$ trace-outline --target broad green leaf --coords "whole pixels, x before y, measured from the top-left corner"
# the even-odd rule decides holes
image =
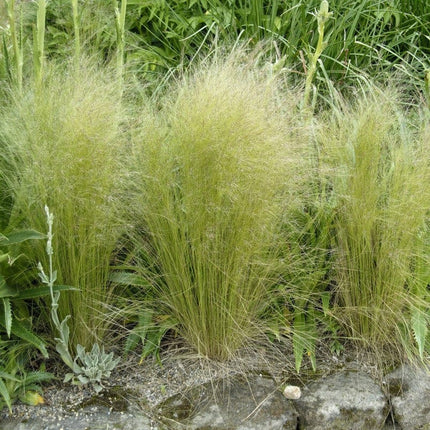
[[[0,378],[8,380],[15,382],[20,382],[20,379],[19,379],[12,375],[6,372],[2,371],[0,371]]]
[[[8,298],[17,296],[18,292],[16,289],[8,286],[7,286],[4,278],[0,273],[0,298]]]
[[[3,305],[4,311],[5,326],[8,338],[11,334],[12,320],[12,313],[10,301],[8,298],[2,298]]]
[[[42,339],[37,336],[24,326],[20,321],[15,318],[12,325],[11,332],[17,336],[38,348],[44,357],[48,359],[49,355],[46,349],[45,344]]]
[[[34,230],[23,230],[21,231],[13,232],[6,236],[0,237],[0,246],[4,246],[19,243],[27,240],[34,239],[46,239],[46,235],[41,233]]]
[[[293,349],[295,361],[295,366],[297,373],[299,373],[301,366],[305,349],[304,331],[305,329],[305,317],[303,312],[296,312],[294,317],[293,338]]]
[[[311,309],[308,314],[308,317],[306,321],[306,337],[307,349],[308,353],[311,363],[313,371],[316,371],[316,341],[318,337],[316,319],[315,310]]]
[[[427,322],[425,314],[422,310],[416,308],[412,310],[412,314],[411,319],[412,328],[416,342],[417,342],[420,358],[423,359],[424,355],[424,351],[427,334],[428,330],[427,326]]]
[[[11,400],[9,392],[3,380],[1,378],[0,381],[0,394],[3,398],[8,408],[10,413],[12,412],[11,403],[12,405]]]
[[[124,349],[125,355],[126,355],[131,351],[132,351],[136,348],[139,343],[140,339],[141,341],[141,336],[140,336],[132,331],[127,337]]]
[[[330,304],[331,293],[327,291],[321,293],[322,308],[323,310],[324,316],[327,316],[328,312],[329,312]]]
[[[38,383],[48,381],[54,378],[54,376],[52,373],[39,371],[35,371],[33,372],[29,372],[25,377],[25,383],[27,387],[30,384]]]
[[[134,273],[124,272],[113,272],[110,277],[110,281],[116,283],[124,285],[130,285],[144,287],[150,287],[151,285],[150,284],[145,278]]]

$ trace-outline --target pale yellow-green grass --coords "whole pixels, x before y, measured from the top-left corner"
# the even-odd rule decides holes
[[[417,126],[412,126],[411,119],[402,108],[396,96],[384,94],[375,89],[372,94],[368,94],[325,123],[319,140],[322,147],[324,169],[328,176],[336,204],[336,215],[334,223],[336,260],[335,264],[336,300],[338,315],[349,335],[363,343],[380,351],[387,348],[402,354],[416,354],[424,339],[418,339],[418,345],[410,342],[416,328],[413,318],[419,315],[423,323],[428,309],[428,295],[424,291],[428,281],[417,272],[417,261],[428,261],[429,256],[421,245],[423,236],[428,237],[427,221],[430,207],[430,168],[428,160],[429,140],[422,137]]]
[[[12,106],[3,109],[0,130],[2,141],[3,161],[8,167],[4,175],[14,202],[10,223],[14,227],[29,226],[43,232],[47,229],[43,206],[47,204],[54,215],[54,269],[58,271],[57,283],[69,285],[79,288],[79,292],[62,293],[59,310],[60,318],[70,315],[71,338],[72,348],[78,343],[89,347],[95,339],[103,336],[107,322],[103,315],[103,308],[98,301],[109,304],[111,291],[108,280],[110,259],[120,232],[117,221],[117,201],[116,194],[120,169],[119,156],[121,140],[119,129],[121,110],[115,83],[111,76],[88,63],[82,62],[81,69],[70,74],[65,67],[52,67],[46,75],[41,87],[35,92],[31,89],[26,89],[21,97],[17,95]],[[25,248],[24,252],[35,265],[39,260],[48,268],[43,241]]]
[[[149,259],[138,268],[152,283],[158,303],[177,320],[179,332],[199,354],[216,359],[227,359],[256,334],[257,316],[268,303],[268,293],[282,264],[277,257],[280,239],[278,228],[287,197],[285,189],[295,183],[293,162],[298,146],[294,130],[298,125],[293,125],[295,96],[287,94],[282,101],[275,81],[264,76],[248,64],[242,63],[234,57],[215,60],[209,65],[202,64],[192,73],[173,84],[169,95],[161,99],[152,113],[143,114],[141,134],[134,138],[131,162],[133,175],[132,218],[141,229],[140,235],[134,238],[138,246],[146,248]]]

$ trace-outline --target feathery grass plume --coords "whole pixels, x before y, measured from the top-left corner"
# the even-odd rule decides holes
[[[427,156],[429,148],[428,140],[419,138],[417,130],[412,127],[396,96],[375,89],[372,93],[361,97],[354,105],[348,106],[330,122],[326,126],[320,137],[328,175],[336,202],[335,235],[337,250],[335,271],[338,315],[348,333],[360,342],[380,351],[384,348],[391,349],[396,354],[408,353],[417,356],[417,347],[410,343],[411,337],[404,334],[417,332],[418,323],[428,312],[428,295],[419,294],[417,290],[422,290],[424,277],[419,281],[417,261],[428,261],[428,253],[422,248],[420,238],[428,234],[427,220],[430,207],[430,190],[426,185],[430,179],[430,170]],[[422,286],[417,289],[416,281]]]
[[[58,67],[52,66],[48,73],[41,92],[28,90],[3,112],[0,129],[3,145],[3,156],[10,167],[3,174],[15,201],[10,221],[13,226],[24,224],[39,228],[44,228],[43,206],[45,201],[56,214],[53,263],[58,271],[58,283],[79,287],[80,293],[62,295],[59,304],[59,318],[70,315],[70,339],[72,348],[79,344],[89,347],[104,333],[106,322],[103,317],[98,300],[109,303],[110,291],[108,280],[110,257],[119,233],[116,221],[117,200],[115,196],[120,167],[118,157],[120,144],[119,127],[121,112],[115,81],[107,71],[102,72],[97,66],[82,62],[80,72],[71,74],[67,72],[67,66]],[[43,245],[33,245],[23,250],[32,262],[40,260],[44,266],[48,265]]]
[[[278,239],[277,232],[285,198],[283,191],[293,179],[293,169],[288,168],[294,142],[293,134],[287,129],[295,110],[290,109],[285,117],[275,81],[266,78],[254,67],[241,60],[240,50],[226,59],[219,57],[210,64],[201,64],[194,72],[175,83],[169,94],[159,101],[157,114],[144,115],[142,137],[135,140],[132,156],[133,186],[132,217],[141,228],[140,235],[133,237],[138,247],[148,250],[145,260],[139,268],[157,290],[157,299],[178,323],[178,331],[199,354],[218,359],[230,358],[252,336],[257,316],[267,304],[268,292],[279,264],[277,257]],[[295,99],[287,97],[287,106]]]

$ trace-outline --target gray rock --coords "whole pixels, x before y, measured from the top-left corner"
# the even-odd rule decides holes
[[[296,430],[298,421],[298,415],[291,400],[285,399],[272,380],[261,376],[250,376],[246,378],[237,376],[229,379],[222,379],[196,387],[183,394],[174,396],[161,404],[158,411],[159,415],[169,429],[206,430],[212,429],[225,430]]]
[[[92,407],[83,409],[77,413],[66,416],[37,418],[22,422],[18,420],[4,420],[0,425],[1,430],[102,430],[151,430],[154,428],[147,417],[138,413],[118,412],[112,412],[103,407]]]
[[[380,387],[365,373],[348,371],[335,374],[311,383],[303,389],[301,398],[294,403],[300,415],[300,428],[316,430],[373,430],[382,429],[389,411],[388,403]]]
[[[423,369],[419,369],[408,365],[404,365],[387,375],[385,379],[390,397],[394,418],[403,430],[430,430],[430,374]]]

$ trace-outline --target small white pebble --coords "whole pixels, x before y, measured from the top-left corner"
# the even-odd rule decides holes
[[[291,385],[287,385],[289,386],[286,386],[283,392],[284,396],[288,399],[293,399],[291,400],[299,399],[301,396],[301,391],[300,387]]]

